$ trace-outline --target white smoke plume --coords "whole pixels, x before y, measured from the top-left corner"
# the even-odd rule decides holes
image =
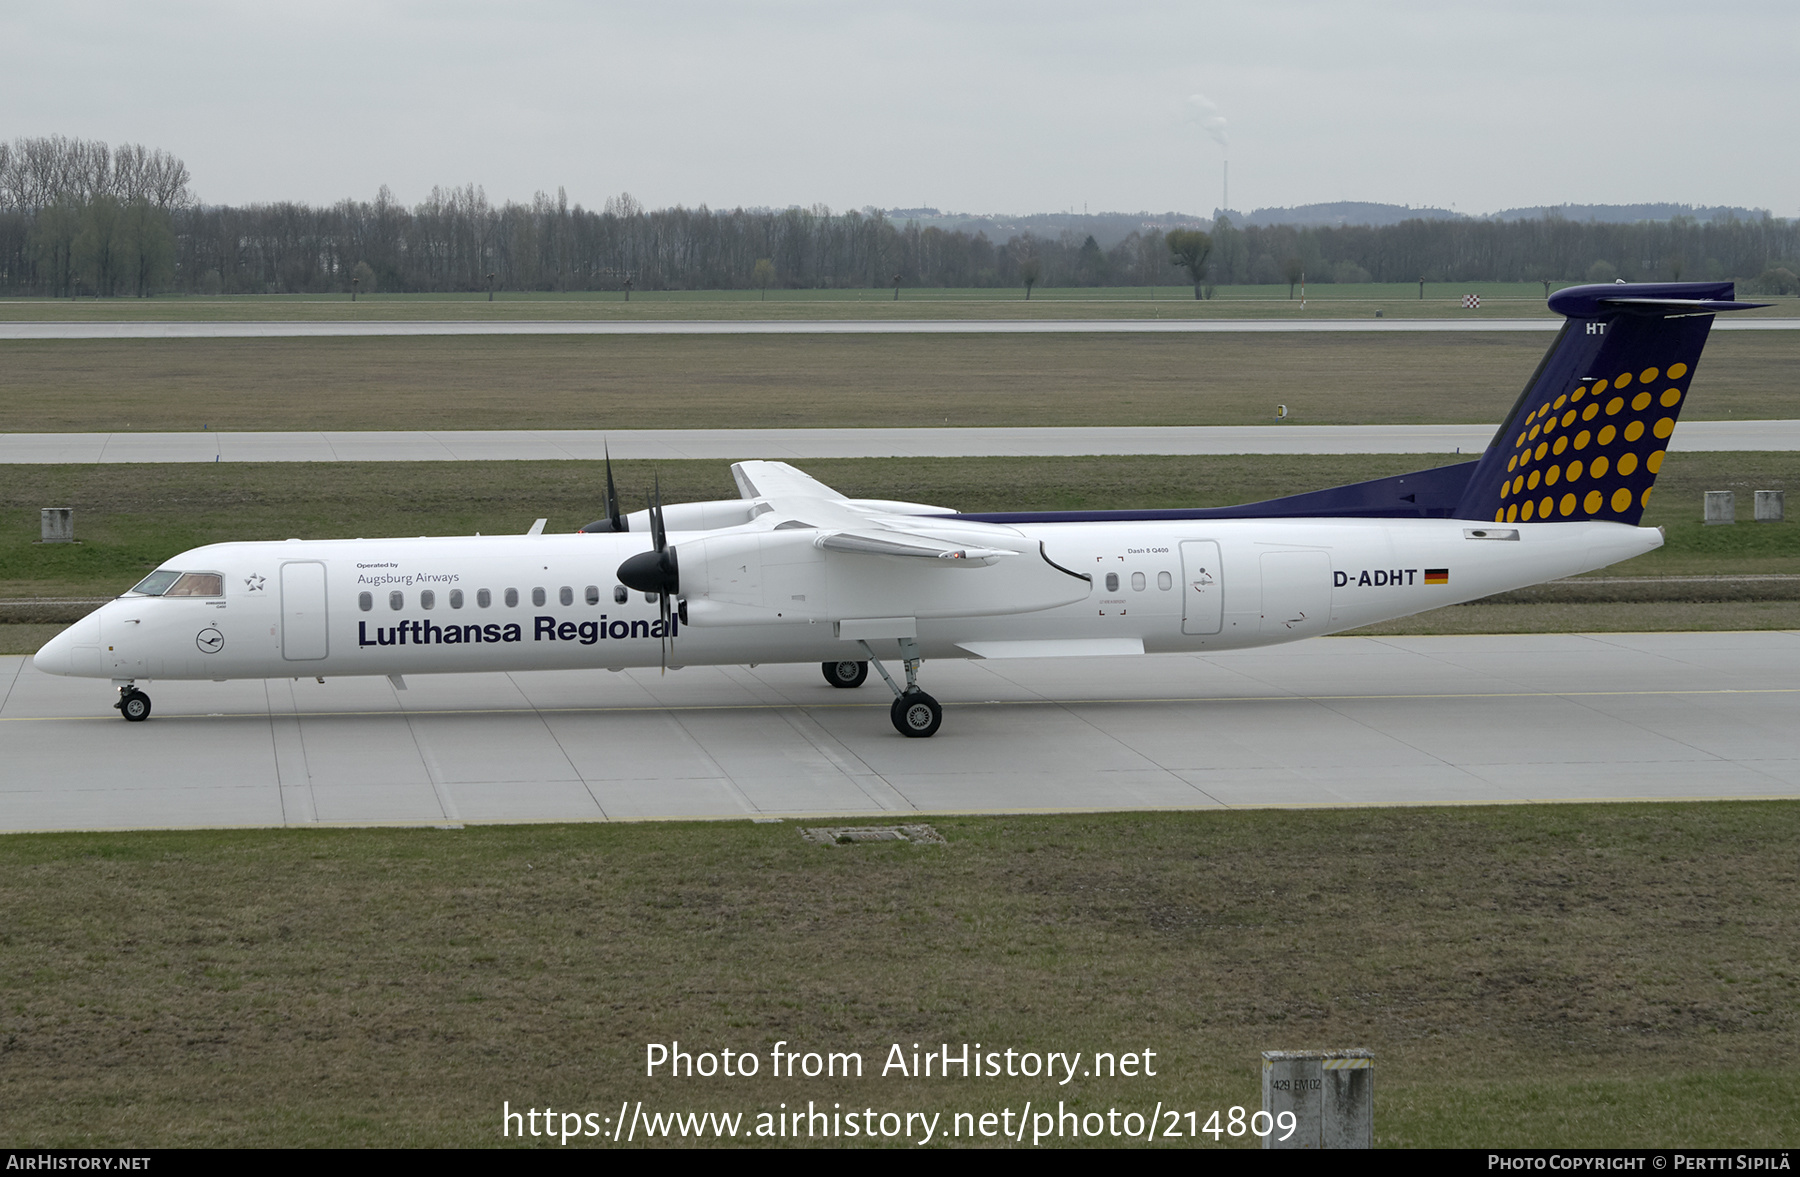
[[[1227,122],[1216,103],[1203,94],[1196,93],[1189,96],[1186,101],[1186,108],[1188,119],[1197,124],[1216,142],[1222,147],[1228,146],[1226,131]]]

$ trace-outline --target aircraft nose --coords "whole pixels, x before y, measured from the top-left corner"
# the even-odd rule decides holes
[[[84,668],[78,665],[77,652],[79,647],[92,656],[82,660],[94,663],[92,670],[97,670],[100,623],[98,614],[91,614],[51,639],[33,657],[34,668],[44,673],[65,676],[81,674]]]

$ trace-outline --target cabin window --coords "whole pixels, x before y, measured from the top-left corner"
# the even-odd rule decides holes
[[[585,600],[588,605],[592,606],[598,604],[600,600],[600,592],[597,585],[588,585],[585,590]]]
[[[507,608],[512,608],[517,607],[519,602],[519,594],[517,588],[507,588],[504,594],[504,602]]]
[[[221,574],[213,573],[183,573],[162,595],[169,597],[216,597],[223,596],[223,578]]]
[[[364,591],[358,594],[358,606],[360,611],[367,612],[371,611],[373,607],[373,598],[370,592]]]
[[[1166,571],[1162,571],[1158,573],[1157,579],[1159,590],[1167,591],[1172,588],[1172,576],[1170,572]]]
[[[390,591],[389,598],[389,605],[391,610],[398,611],[402,609],[404,605],[404,593],[398,590]]]
[[[490,590],[483,588],[477,592],[476,600],[478,607],[485,609],[490,607],[492,602],[492,596]]]
[[[1131,581],[1133,591],[1144,591],[1147,586],[1146,575],[1142,572],[1132,572]]]
[[[172,570],[159,570],[148,576],[131,590],[132,592],[152,596],[161,596],[181,576],[180,572]]]
[[[568,586],[562,586],[559,592],[559,601],[564,606],[571,606],[574,601],[574,595],[572,587]]]
[[[1107,592],[1115,592],[1119,591],[1120,585],[1120,576],[1116,573],[1108,573],[1105,578],[1105,588]]]
[[[546,601],[546,593],[544,588],[537,587],[532,590],[532,602],[534,606],[541,607],[545,605]]]
[[[629,598],[629,592],[623,585],[616,585],[613,591],[613,599],[616,604],[626,604]]]
[[[433,608],[435,604],[435,594],[433,590],[423,590],[420,595],[420,605],[422,609],[429,610]]]
[[[461,589],[454,589],[449,593],[448,600],[451,608],[459,610],[464,607],[464,595]]]

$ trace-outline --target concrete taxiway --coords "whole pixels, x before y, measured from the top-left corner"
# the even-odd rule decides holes
[[[1368,319],[1292,320],[1177,319],[953,320],[490,320],[455,321],[397,320],[224,322],[169,321],[0,322],[0,341],[17,340],[280,338],[537,335],[737,335],[1050,334],[1081,333],[1198,334],[1283,333],[1554,332],[1562,327],[1563,319]],[[1800,318],[1717,321],[1713,330],[1800,330]]]
[[[922,682],[947,705],[944,727],[932,740],[905,740],[890,728],[886,692],[874,679],[856,692],[828,688],[815,666],[414,676],[400,693],[383,678],[150,684],[156,714],[142,725],[119,720],[106,682],[45,677],[19,657],[0,659],[0,830],[568,821],[835,815],[875,818],[921,813],[1800,797],[1800,632],[1328,638],[1229,655],[928,663]]]
[[[767,459],[1006,456],[1413,453],[1478,455],[1493,437],[1495,424],[1467,425],[1006,428],[941,428],[547,431],[385,431],[0,434],[0,464],[178,462],[550,460],[599,460],[608,449],[618,459]],[[1800,420],[1682,422],[1668,447],[1675,451],[1800,451]]]

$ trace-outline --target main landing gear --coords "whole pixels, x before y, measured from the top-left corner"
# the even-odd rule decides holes
[[[917,686],[916,679],[920,663],[915,640],[903,638],[899,642],[904,664],[907,685],[904,690],[896,684],[865,641],[858,643],[869,657],[869,661],[897,696],[890,708],[890,718],[897,732],[909,738],[926,738],[936,733],[941,725],[944,710],[935,699]]]
[[[128,683],[121,687],[119,701],[114,705],[128,722],[141,722],[150,716],[152,708],[151,698],[132,684]]]
[[[825,679],[832,687],[847,689],[860,687],[868,677],[868,662],[845,660],[843,661],[825,662],[820,665]]]

